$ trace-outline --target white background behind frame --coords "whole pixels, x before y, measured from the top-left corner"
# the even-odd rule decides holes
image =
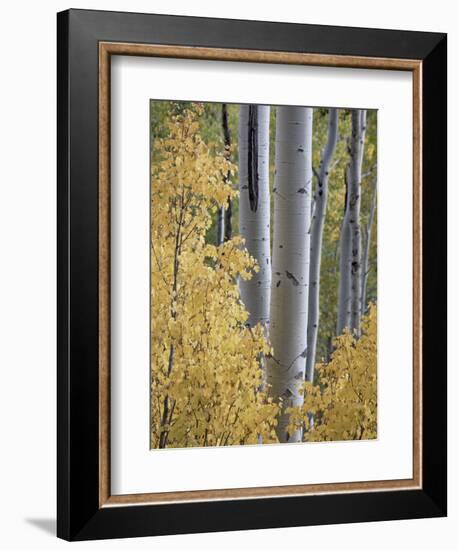
[[[112,56],[111,81],[111,232],[111,494],[124,494],[396,479],[412,478],[412,96],[412,73],[405,71],[370,70],[119,56]],[[158,98],[239,103],[285,104],[371,108],[378,109],[378,411],[378,439],[374,441],[189,449],[149,450],[149,294],[150,290],[149,223],[149,149],[150,145],[149,100]]]

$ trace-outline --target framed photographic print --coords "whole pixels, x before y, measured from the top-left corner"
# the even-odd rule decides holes
[[[58,13],[58,537],[76,540],[444,516],[446,512],[446,38],[444,34],[78,10]]]

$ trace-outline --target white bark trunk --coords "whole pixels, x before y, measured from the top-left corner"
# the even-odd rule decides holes
[[[371,207],[365,233],[365,241],[362,262],[362,279],[361,302],[361,315],[365,315],[367,308],[366,300],[367,288],[367,282],[369,271],[369,263],[372,228],[375,215],[377,198],[377,179],[374,177],[373,185]]]
[[[286,429],[289,423],[289,416],[285,412],[286,407],[295,407],[303,405],[303,396],[300,392],[305,376],[305,368],[310,258],[310,236],[312,181],[312,136],[313,108],[282,106],[277,108],[276,133],[276,173],[273,191],[274,199],[274,225],[272,263],[272,279],[270,333],[274,355],[267,360],[267,382],[271,385],[270,392],[275,400],[281,399],[282,408],[278,418],[277,433],[280,442],[297,442],[302,440],[302,430],[297,430],[288,437]]]
[[[310,269],[308,317],[307,336],[306,381],[313,382],[319,321],[320,293],[320,273],[323,232],[326,215],[328,192],[328,183],[330,166],[336,148],[338,129],[338,109],[330,109],[329,113],[327,142],[323,152],[317,177],[317,185],[315,195],[315,206],[311,226]]]
[[[354,110],[352,113],[352,134],[350,146],[349,181],[350,198],[349,207],[352,249],[351,270],[351,309],[350,328],[359,336],[361,313],[361,275],[362,271],[361,266],[361,233],[360,218],[361,196],[361,172],[364,153],[364,149],[366,125],[366,110]]]
[[[349,194],[348,171],[347,169],[345,177],[346,192],[345,199],[345,208],[344,215],[341,227],[340,242],[339,275],[339,300],[338,304],[337,335],[342,334],[343,330],[350,326],[351,304],[351,234],[349,218]]]
[[[217,228],[216,243],[219,247],[224,241],[224,237],[225,231],[224,227],[225,211],[224,207],[220,207],[218,210],[217,217]]]
[[[241,298],[249,314],[248,324],[252,327],[260,322],[267,329],[270,313],[271,261],[270,256],[270,200],[269,177],[269,132],[270,106],[241,105],[239,117],[239,228],[240,234],[245,240],[245,246],[251,256],[255,258],[259,266],[259,271],[253,274],[251,280],[239,280]]]
[[[366,111],[355,109],[352,113],[352,132],[349,147],[350,158],[346,173],[346,198],[344,218],[342,224],[340,244],[341,253],[340,258],[339,299],[337,334],[341,334],[345,328],[349,327],[358,334],[359,332],[361,309],[361,242],[360,219],[361,189],[361,171],[364,152],[364,147],[366,124]]]

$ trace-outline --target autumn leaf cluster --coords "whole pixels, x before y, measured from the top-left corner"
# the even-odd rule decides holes
[[[289,430],[293,431],[300,426],[304,426],[304,441],[324,441],[374,439],[377,435],[377,311],[376,305],[371,305],[368,314],[362,319],[362,336],[358,339],[348,330],[334,340],[335,349],[329,362],[316,365],[320,384],[304,383],[304,402],[302,408],[290,409],[290,423]]]
[[[257,268],[255,260],[249,256],[238,237],[218,247],[207,243],[205,237],[217,209],[237,195],[227,180],[227,175],[233,176],[236,168],[222,155],[216,155],[200,135],[198,119],[200,106],[170,118],[165,137],[155,140],[155,161],[152,167],[151,217],[152,328],[151,335],[151,444],[152,448],[228,445],[237,445],[275,441],[277,406],[261,390],[263,382],[258,359],[271,351],[262,327],[248,328],[245,324],[249,315],[240,300],[237,278],[249,279]]]

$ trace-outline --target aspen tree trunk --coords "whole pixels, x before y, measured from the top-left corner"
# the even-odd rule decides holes
[[[361,241],[360,218],[361,190],[361,172],[364,149],[366,122],[366,110],[353,109],[351,114],[352,118],[352,132],[348,149],[350,157],[346,172],[346,188],[345,211],[341,229],[340,250],[339,304],[338,311],[337,334],[341,334],[345,328],[349,327],[358,334],[359,332],[361,308]]]
[[[368,220],[365,231],[365,241],[362,260],[362,278],[361,301],[361,316],[366,313],[367,306],[366,302],[367,282],[369,271],[369,262],[372,227],[375,215],[377,198],[377,179],[374,177],[373,185],[371,207]]]
[[[319,319],[320,295],[320,273],[323,232],[326,214],[328,195],[328,184],[330,165],[336,148],[338,129],[338,109],[329,109],[328,130],[327,142],[323,152],[319,170],[317,174],[317,184],[315,196],[315,207],[311,225],[310,265],[309,298],[308,312],[307,335],[306,381],[313,382]]]
[[[344,329],[350,326],[351,302],[351,234],[349,216],[349,195],[348,168],[345,173],[345,185],[346,189],[345,198],[345,206],[344,215],[341,227],[340,240],[339,277],[339,292],[338,311],[337,328],[336,332],[338,336],[341,335]]]
[[[218,210],[217,215],[217,227],[216,242],[217,246],[221,245],[224,241],[225,229],[225,208],[221,206]]]
[[[240,235],[245,239],[245,246],[249,254],[256,259],[260,270],[254,273],[250,280],[240,279],[239,284],[241,298],[249,314],[248,324],[252,327],[260,323],[267,329],[269,321],[270,304],[271,271],[270,248],[270,200],[269,177],[269,130],[270,106],[241,105],[239,116],[239,227]]]
[[[364,149],[366,126],[366,110],[354,110],[352,113],[352,133],[350,145],[349,184],[350,195],[349,208],[352,247],[351,272],[351,310],[350,327],[359,336],[361,313],[361,283],[362,279],[361,258],[361,231],[360,218],[361,196],[361,172],[364,153]]]
[[[303,396],[300,392],[305,376],[305,364],[307,331],[310,258],[310,234],[312,182],[312,140],[313,108],[281,106],[277,108],[276,133],[276,173],[273,191],[274,201],[274,225],[272,261],[272,278],[270,332],[273,355],[267,360],[267,381],[270,386],[270,392],[275,401],[281,400],[282,405],[276,430],[280,442],[298,442],[302,440],[302,430],[297,430],[288,436],[289,415],[284,411],[289,407],[297,407],[303,405]]]

